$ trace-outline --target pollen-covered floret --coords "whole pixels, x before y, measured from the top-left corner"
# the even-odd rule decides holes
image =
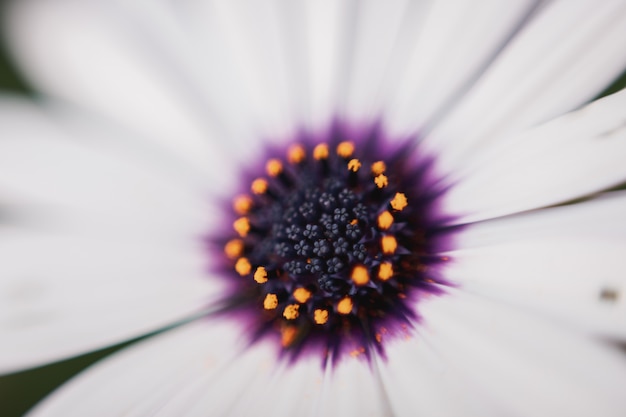
[[[408,185],[406,180],[398,181],[405,168],[380,159],[380,155],[370,155],[350,141],[344,140],[335,145],[322,143],[310,147],[299,143],[289,147],[284,159],[275,157],[266,160],[264,175],[256,177],[248,187],[251,193],[237,196],[232,203],[237,217],[233,224],[233,233],[225,245],[224,252],[232,262],[232,266],[248,307],[256,305],[258,310],[258,333],[278,331],[282,348],[299,350],[309,343],[322,343],[325,354],[337,350],[345,338],[358,341],[358,350],[366,352],[382,340],[380,329],[394,322],[407,323],[413,312],[407,304],[407,292],[426,283],[425,247],[419,209],[414,205],[415,189]]]

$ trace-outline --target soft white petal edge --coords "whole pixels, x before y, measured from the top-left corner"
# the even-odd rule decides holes
[[[61,220],[66,224],[81,224],[85,229],[94,228],[127,236],[137,232],[146,236],[190,237],[204,232],[211,218],[208,198],[233,187],[234,177],[218,151],[207,161],[214,173],[206,176],[177,164],[165,155],[138,146],[134,138],[123,134],[76,111],[69,111],[55,102],[34,102],[23,98],[0,96],[0,124],[4,128],[0,144],[0,200],[25,211],[29,210],[45,220]]]
[[[595,200],[469,225],[458,235],[458,249],[449,253],[451,260],[444,272],[446,277],[467,290],[510,302],[542,313],[564,324],[597,335],[626,340],[626,279],[623,272],[626,268],[626,231],[623,218],[626,211],[626,192],[615,192]]]
[[[507,415],[545,417],[563,415],[584,417],[589,415],[620,416],[626,404],[622,388],[626,380],[626,360],[619,350],[570,331],[529,312],[460,290],[450,290],[447,295],[424,301],[419,307],[424,320],[418,329],[418,335],[410,340],[399,340],[388,347],[388,362],[381,365],[382,380],[394,409],[395,415],[404,416],[425,415],[438,417],[463,416]]]
[[[24,100],[1,98],[0,103],[0,121],[4,131],[0,142],[0,205],[6,217],[0,233],[0,336],[4,342],[0,348],[0,372],[10,372],[93,350],[153,331],[194,314],[206,307],[219,287],[207,273],[206,248],[201,239],[209,230],[210,207],[197,182],[186,176],[170,176],[171,168],[141,154],[131,147],[117,146],[114,138],[100,136],[99,126],[59,117],[50,109]]]
[[[0,373],[12,372],[94,350],[154,331],[197,314],[209,308],[219,294],[220,286],[206,271],[206,261],[201,244],[129,242],[29,230],[13,230],[4,226],[0,231],[0,251],[3,261],[0,267],[0,336],[4,342],[0,348]]]
[[[455,217],[455,223],[468,223],[556,204],[591,194],[618,184],[626,180],[626,113],[626,89],[617,93],[599,100],[581,109],[510,138],[506,138],[471,161],[467,169],[455,172],[449,180],[450,186],[442,198],[442,209]]]
[[[145,142],[161,148],[202,169],[213,151],[219,149],[234,158],[247,148],[235,147],[237,137],[250,138],[245,96],[238,94],[238,86],[225,57],[220,32],[211,34],[213,48],[202,54],[208,43],[198,44],[182,22],[177,21],[176,14],[166,2],[103,2],[96,0],[22,0],[12,2],[6,16],[7,39],[18,62],[40,91],[56,98],[69,101],[142,136]]]
[[[426,139],[425,144],[444,153],[438,162],[447,169],[454,169],[466,163],[475,152],[498,141],[502,136],[516,133],[577,108],[590,100],[598,94],[623,72],[626,65],[626,55],[622,52],[626,46],[626,4],[620,1],[606,1],[601,4],[592,0],[575,1],[563,0],[544,3],[533,18],[502,52],[466,95],[456,102],[452,110]]]
[[[412,416],[419,412],[434,416],[530,415],[534,416],[585,415],[619,416],[626,404],[621,389],[626,381],[626,361],[618,351],[502,304],[454,290],[448,295],[425,301],[422,310],[425,321],[415,338],[392,342],[388,347],[388,361],[377,360],[372,369],[364,362],[351,358],[333,370],[321,370],[319,361],[308,358],[287,366],[276,361],[276,345],[264,343],[245,348],[238,325],[228,321],[201,320],[141,342],[116,354],[93,366],[62,387],[36,407],[30,416],[61,415],[70,417],[83,415],[170,416],[239,415],[246,416],[306,415],[310,416],[383,415]]]
[[[231,320],[207,319],[197,321],[138,343],[89,368],[55,392],[33,410],[30,416],[61,415],[70,417],[87,415],[100,416],[121,415],[130,416],[201,416],[212,415],[267,416],[306,415],[310,416],[383,415],[376,385],[366,365],[355,360],[338,369],[331,376],[322,367],[319,358],[310,357],[291,364],[278,362],[277,346],[268,341],[246,347],[244,339],[245,330]]]

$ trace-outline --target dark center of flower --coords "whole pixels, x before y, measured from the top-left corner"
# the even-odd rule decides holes
[[[376,154],[358,148],[349,140],[331,145],[324,143],[308,147],[299,143],[290,147],[284,159],[272,158],[267,161],[264,175],[251,181],[249,193],[236,197],[232,205],[237,216],[233,223],[233,236],[223,244],[237,283],[236,293],[228,297],[229,308],[253,308],[255,319],[254,338],[273,332],[280,335],[282,347],[296,352],[307,346],[321,341],[325,354],[336,352],[347,339],[353,354],[368,353],[372,344],[380,344],[389,329],[408,325],[416,315],[407,301],[407,295],[413,288],[432,289],[433,279],[424,274],[429,263],[424,216],[424,200],[415,184],[406,178],[407,171],[406,158],[399,154],[389,160],[378,159]]]

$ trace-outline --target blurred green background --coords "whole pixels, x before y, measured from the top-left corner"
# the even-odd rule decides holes
[[[59,385],[94,362],[115,351],[139,340],[137,339],[132,341],[95,352],[42,367],[5,376],[0,377],[0,417],[17,417],[23,415],[29,408]],[[4,41],[0,36],[0,94],[14,93],[30,96],[35,95],[35,90],[21,74],[12,61]],[[626,71],[616,82],[601,94],[601,96],[617,91],[626,87]],[[2,20],[2,6],[5,0],[0,0],[0,23]],[[0,222],[4,221],[0,216]]]

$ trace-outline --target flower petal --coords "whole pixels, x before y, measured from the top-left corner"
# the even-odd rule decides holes
[[[23,101],[3,99],[0,103],[0,123],[4,128],[0,143],[0,202],[6,217],[0,233],[0,250],[3,261],[0,267],[0,297],[1,301],[0,328],[3,344],[0,366],[2,372],[40,364],[95,349],[152,331],[205,309],[216,289],[215,283],[206,277],[206,249],[200,240],[210,224],[210,208],[204,199],[202,182],[193,174],[181,174],[172,161],[133,148],[130,141],[116,141],[108,129],[95,133],[97,125],[63,117],[51,107],[36,107]]]
[[[626,105],[626,91],[621,91],[589,105],[582,109],[503,141],[474,160],[468,167],[457,172],[454,179],[448,179],[453,184],[443,196],[443,210],[457,216],[454,221],[461,223],[476,221],[560,203],[608,188],[626,180],[626,166],[623,162],[626,155],[626,117],[623,110]]]
[[[626,381],[626,361],[619,351],[576,334],[505,305],[459,291],[452,290],[449,294],[429,301],[420,306],[424,319],[418,335],[412,340],[399,341],[389,347],[389,362],[381,367],[392,404],[397,404],[396,415],[415,415],[420,411],[427,415],[437,416],[458,415],[586,416],[591,415],[620,416],[626,404],[620,389]],[[429,386],[431,376],[434,387]],[[442,397],[429,398],[431,394]]]
[[[368,365],[366,361],[353,358],[347,358],[340,363],[336,369],[327,370],[324,382],[324,391],[319,401],[319,409],[316,415],[323,416],[385,416],[392,415],[391,408],[378,376]]]
[[[391,130],[398,135],[421,133],[439,117],[441,113],[462,97],[468,89],[502,51],[510,41],[528,22],[535,12],[539,2],[532,0],[517,0],[504,3],[490,0],[478,2],[452,0],[454,1],[412,2],[406,16],[393,56],[388,60],[383,57],[371,56],[371,60],[389,61],[385,84],[381,89],[382,109]],[[354,69],[367,72],[369,67]]]
[[[82,416],[86,415],[177,416],[235,415],[239,416],[314,415],[340,416],[356,415],[359,410],[380,416],[379,409],[371,406],[378,393],[369,388],[374,383],[366,364],[356,361],[339,369],[326,381],[318,357],[305,359],[292,364],[277,362],[276,348],[271,342],[246,347],[239,327],[230,322],[209,319],[198,321],[138,343],[93,366],[62,387],[32,411],[32,416],[47,415]]]
[[[564,0],[552,2],[541,7],[536,17],[522,30],[469,92],[430,134],[426,144],[429,149],[437,149],[442,155],[438,162],[446,170],[455,168],[469,160],[472,152],[480,151],[484,146],[492,143],[504,135],[520,131],[577,108],[594,97],[620,75],[626,65],[626,56],[622,52],[626,47],[626,6],[621,2],[605,2],[601,5],[592,0],[572,2]]]
[[[392,0],[384,3],[366,0],[358,3],[353,13],[351,25],[346,25],[346,32],[343,37],[345,49],[342,54],[345,63],[342,69],[338,70],[340,80],[338,84],[340,105],[339,113],[354,121],[370,121],[380,114],[379,102],[378,98],[383,81],[393,56],[398,43],[402,43],[404,37],[412,37],[413,33],[403,33],[403,31],[415,31],[428,2],[418,2],[414,5],[405,0]]]
[[[214,64],[208,72],[204,55],[192,53],[195,42],[185,37],[185,33],[172,22],[172,12],[169,20],[153,10],[156,6],[149,8],[133,3],[145,21],[134,21],[135,14],[117,7],[116,2],[106,2],[71,0],[26,0],[12,3],[7,19],[8,37],[18,61],[26,72],[45,93],[79,105],[144,136],[145,140],[200,166],[203,157],[219,146],[227,150],[232,142],[225,139],[243,131],[238,128],[247,126],[232,111],[240,115],[244,101],[238,99],[239,109],[227,105],[237,92],[232,84],[219,77],[228,70]],[[156,33],[167,37],[169,43],[157,38]],[[189,65],[190,55],[195,58],[194,65]]]
[[[468,226],[459,237],[459,249],[452,254],[453,260],[445,272],[446,276],[468,290],[500,299],[546,314],[570,326],[581,328],[595,334],[626,340],[626,279],[622,272],[626,267],[626,260],[622,255],[626,250],[623,214],[626,210],[626,196],[623,192],[594,201],[576,204]]]
[[[214,178],[221,178],[219,183],[207,181],[200,173],[174,163],[166,157],[156,156],[154,152],[131,146],[132,139],[118,141],[114,130],[88,119],[81,120],[78,113],[61,114],[54,105],[40,106],[18,99],[12,100],[2,99],[0,103],[0,123],[3,127],[3,135],[0,141],[0,189],[2,200],[18,206],[16,215],[31,217],[38,221],[95,229],[107,234],[153,236],[157,235],[182,238],[198,237],[209,225],[211,208],[205,200],[209,193],[232,186],[232,178],[216,152],[207,162],[214,162],[208,172],[214,171]]]
[[[0,372],[4,373],[42,364],[97,349],[151,332],[206,310],[217,295],[220,288],[217,282],[206,275],[205,257],[201,245],[174,243],[155,244],[66,235],[45,231],[22,230],[3,227],[0,231],[0,251],[3,261],[0,267],[0,336],[4,342],[0,350]]]

